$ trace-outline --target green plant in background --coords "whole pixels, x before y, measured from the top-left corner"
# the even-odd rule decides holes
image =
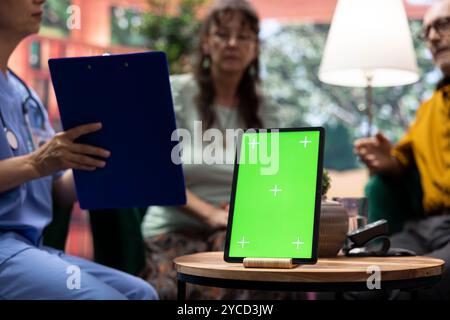
[[[142,14],[139,10],[131,8],[125,8],[118,6],[120,7],[111,7],[111,43],[114,45],[123,45],[141,47],[145,46],[145,37],[140,33],[140,29],[142,25]]]
[[[182,0],[178,1],[170,0],[148,0],[150,10],[143,15],[143,23],[141,29],[141,33],[146,37],[146,46],[153,50],[162,51],[166,52],[172,74],[183,73],[187,71],[189,63],[189,57],[195,49],[197,42],[197,36],[199,32],[200,24],[197,14],[202,6],[208,0]]]
[[[56,36],[67,36],[69,33],[66,23],[68,17],[67,8],[71,5],[71,0],[49,0],[45,3],[45,7],[42,24],[44,31],[44,33],[49,34]]]
[[[322,179],[322,197],[326,197],[327,192],[328,192],[331,187],[331,179],[329,175],[329,172],[325,169],[324,168]]]

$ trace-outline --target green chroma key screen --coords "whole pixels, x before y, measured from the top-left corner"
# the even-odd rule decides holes
[[[291,258],[298,263],[314,263],[317,259],[318,220],[320,213],[321,183],[323,164],[323,146],[324,132],[323,128],[305,128],[303,129],[281,129],[277,132],[262,130],[244,133],[241,140],[235,168],[225,251],[225,260],[229,262],[238,262],[245,258]]]

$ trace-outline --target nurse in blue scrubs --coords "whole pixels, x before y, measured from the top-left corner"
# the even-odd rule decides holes
[[[37,95],[6,67],[12,52],[22,39],[31,34],[38,32],[45,0],[0,0],[0,299],[157,299],[157,293],[149,284],[140,279],[119,271],[76,257],[67,255],[62,252],[42,245],[42,232],[52,219],[52,196],[56,200],[68,203],[76,200],[73,181],[72,169],[85,170],[95,170],[104,166],[110,153],[106,150],[73,142],[79,137],[100,130],[101,124],[88,124],[55,135],[49,124],[47,114]]]

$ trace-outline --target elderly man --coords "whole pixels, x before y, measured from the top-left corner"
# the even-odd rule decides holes
[[[432,289],[425,290],[420,292],[420,297],[450,299],[450,272],[449,268],[450,260],[450,0],[444,0],[436,3],[429,9],[424,18],[423,36],[433,56],[436,66],[442,70],[443,77],[431,99],[422,104],[416,114],[416,119],[406,134],[397,145],[392,146],[389,140],[380,133],[372,138],[361,139],[355,142],[355,152],[368,167],[372,174],[388,176],[394,179],[399,178],[414,166],[418,168],[423,191],[423,205],[426,217],[420,219],[407,222],[401,232],[393,235],[391,241],[393,246],[413,250],[418,254],[443,259],[446,263],[444,275],[440,283]]]

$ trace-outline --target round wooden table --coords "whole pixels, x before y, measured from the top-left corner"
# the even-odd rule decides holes
[[[361,258],[340,256],[335,258],[321,259],[314,265],[303,265],[290,269],[274,269],[244,268],[243,263],[226,263],[223,258],[223,252],[205,252],[178,257],[174,261],[178,279],[178,300],[184,300],[186,295],[186,283],[215,287],[255,290],[286,291],[325,292],[370,291],[367,282],[374,269],[378,268],[381,272],[381,289],[390,290],[395,289],[416,290],[434,285],[440,280],[444,265],[443,260],[420,256],[410,257],[367,257]]]

